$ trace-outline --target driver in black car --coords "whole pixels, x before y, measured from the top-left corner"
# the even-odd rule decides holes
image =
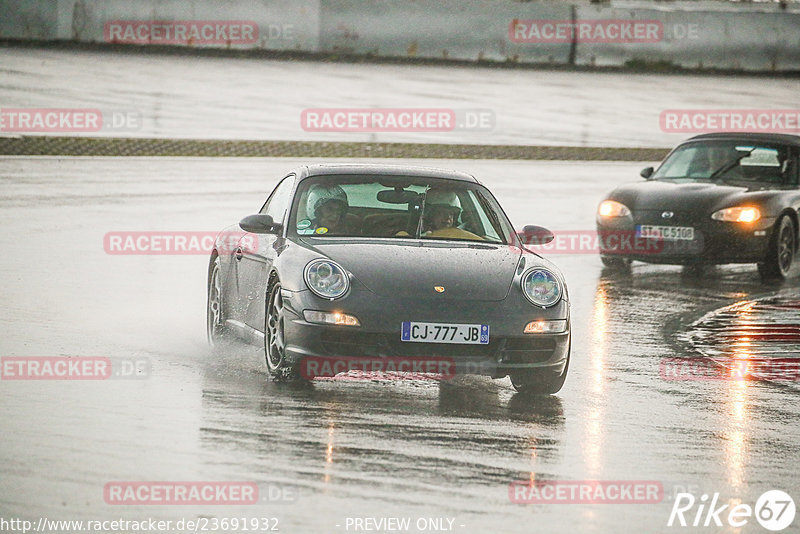
[[[727,179],[738,179],[742,178],[742,172],[737,160],[742,155],[732,147],[720,146],[708,146],[700,149],[693,162],[689,175],[693,177],[710,178],[723,177]],[[721,170],[726,167],[730,167],[727,171],[723,172]]]

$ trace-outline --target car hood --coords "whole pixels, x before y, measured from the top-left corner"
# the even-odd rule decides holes
[[[617,188],[607,197],[623,203],[633,211],[668,210],[677,211],[688,208],[697,212],[710,212],[740,203],[757,202],[775,194],[775,190],[765,190],[758,184],[734,184],[727,183],[664,181],[654,180],[628,185]]]
[[[334,240],[308,239],[301,240],[306,246],[335,261],[352,273],[359,282],[372,292],[388,297],[433,298],[440,300],[462,299],[493,301],[504,300],[512,283],[520,254],[520,249],[504,245],[472,244],[412,241],[384,242],[367,242],[363,240],[338,239]],[[444,287],[444,292],[439,293],[434,290],[435,285]]]

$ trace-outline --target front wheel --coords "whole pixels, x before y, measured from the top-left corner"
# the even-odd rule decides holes
[[[758,264],[759,273],[763,281],[782,280],[786,278],[792,265],[796,252],[796,230],[793,220],[787,216],[783,216],[777,223],[769,244],[768,251],[764,262]]]
[[[565,382],[568,371],[571,354],[571,348],[565,365],[563,372],[557,375],[544,371],[533,369],[520,370],[515,372],[510,375],[511,381],[513,386],[517,392],[525,394],[539,394],[543,395],[554,394],[561,390]]]
[[[625,271],[630,269],[631,260],[625,258],[603,255],[600,256],[601,261],[605,267],[611,270],[618,271]]]
[[[285,329],[285,314],[280,283],[276,282],[271,287],[268,293],[266,302],[264,348],[266,365],[269,373],[275,380],[285,380],[297,378],[297,370],[287,363],[285,355],[286,350]]]

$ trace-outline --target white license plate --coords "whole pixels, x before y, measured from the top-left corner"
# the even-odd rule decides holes
[[[401,340],[408,342],[444,343],[459,344],[489,344],[489,325],[481,324],[457,324],[414,322],[403,322],[401,328]]]
[[[665,226],[645,225],[640,225],[636,227],[636,236],[643,238],[656,238],[666,240],[694,240],[694,227]]]

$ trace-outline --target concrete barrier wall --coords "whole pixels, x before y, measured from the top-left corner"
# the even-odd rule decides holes
[[[203,0],[0,0],[0,38],[104,42],[104,23],[119,20],[236,20],[253,21],[258,27],[258,40],[245,44],[206,44],[194,42],[189,46],[233,47],[382,56],[609,66],[623,66],[627,61],[666,62],[690,68],[703,67],[765,71],[800,70],[800,12],[750,9],[737,11],[726,8],[714,11],[706,4],[696,10],[681,5],[663,8],[621,8],[593,5],[578,5],[507,0],[227,0],[223,2]],[[656,42],[592,42],[558,39],[547,42],[519,42],[512,38],[513,21],[563,21],[657,21],[663,30]]]
[[[191,20],[212,21],[243,20],[255,22],[258,26],[258,41],[248,45],[234,45],[235,48],[258,48],[278,50],[318,51],[320,28],[319,24],[320,0],[227,0],[220,2],[209,0],[137,0],[133,2],[122,0],[0,0],[0,37],[16,39],[72,40],[82,42],[105,42],[104,27],[106,22],[122,20],[183,21]],[[209,45],[195,42],[196,47],[223,47],[226,45]]]
[[[687,68],[708,67],[764,71],[800,69],[800,13],[770,12],[720,12],[676,10],[637,9],[636,11],[586,6],[578,9],[580,19],[625,19],[636,18],[659,20],[663,26],[663,40],[657,43],[638,43],[634,45],[616,44],[594,44],[588,43],[579,45],[576,62],[580,64],[619,65],[629,60],[644,59],[651,61],[668,61]]]
[[[0,36],[10,38],[35,39],[58,39],[57,7],[56,3],[48,0],[30,0],[26,1],[0,0]]]
[[[566,4],[526,4],[493,0],[418,0],[414,1],[376,0],[361,3],[357,0],[322,0],[322,30],[320,44],[322,51],[345,51],[360,54],[372,54],[384,56],[439,58],[504,61],[518,56],[529,62],[567,63],[570,49],[568,44],[543,44],[535,46],[521,46],[509,40],[509,26],[514,19],[534,12],[539,18],[556,19],[570,19],[570,7]]]

